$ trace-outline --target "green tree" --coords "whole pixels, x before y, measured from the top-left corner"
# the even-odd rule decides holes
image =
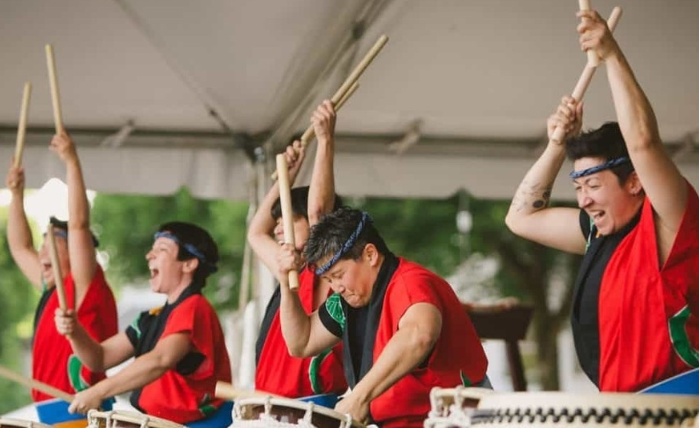
[[[29,361],[24,358],[28,354],[30,328],[33,310],[38,300],[38,294],[32,285],[19,270],[11,257],[8,246],[6,229],[7,221],[7,213],[6,209],[0,209],[0,356],[0,363],[4,366],[15,371],[20,374],[28,376],[30,371]],[[5,379],[0,378],[0,415],[31,403],[29,390]]]

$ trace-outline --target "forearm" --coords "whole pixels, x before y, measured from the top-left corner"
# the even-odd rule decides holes
[[[312,225],[316,224],[322,216],[332,211],[335,201],[334,170],[334,139],[323,139],[318,141],[318,145],[314,162],[313,172],[309,189],[308,208],[309,224]]]
[[[511,228],[515,225],[517,220],[524,217],[541,210],[548,206],[551,193],[556,177],[565,159],[565,152],[563,146],[552,143],[549,143],[544,152],[526,174],[519,186],[514,196],[507,215],[506,220],[507,225]]]
[[[365,376],[351,392],[357,395],[361,401],[368,402],[379,396],[415,368],[427,357],[433,346],[432,340],[414,329],[406,330],[400,328],[388,343],[375,363]]]
[[[279,245],[272,236],[276,223],[271,214],[271,210],[274,203],[279,198],[279,192],[278,183],[275,182],[261,202],[256,211],[248,226],[247,239],[257,257],[265,264],[269,270],[276,274],[276,261],[275,257],[276,251]]]
[[[68,189],[69,211],[69,226],[71,230],[89,230],[89,205],[86,194],[86,189],[79,159],[78,160],[77,156],[66,163],[66,180]]]
[[[657,121],[652,106],[637,81],[623,53],[619,50],[606,59],[607,73],[619,125],[630,153],[656,145],[661,145]]]
[[[99,392],[99,396],[103,399],[136,389],[146,385],[158,379],[170,369],[164,360],[151,353],[142,356],[136,359],[117,374],[107,378],[97,384],[93,387]]]
[[[310,338],[311,326],[310,316],[306,313],[301,304],[298,293],[290,291],[288,285],[288,280],[280,277],[281,287],[280,320],[284,339],[290,354],[295,357],[305,357],[313,354],[308,354],[306,349]]]
[[[72,333],[67,337],[71,345],[73,351],[84,365],[93,371],[100,372],[104,371],[110,367],[106,367],[104,355],[104,350],[101,344],[93,339],[83,327],[78,324]]]
[[[24,201],[23,192],[18,192],[13,194],[9,208],[7,233],[10,250],[13,255],[19,250],[33,249],[33,245],[30,227],[24,209]]]

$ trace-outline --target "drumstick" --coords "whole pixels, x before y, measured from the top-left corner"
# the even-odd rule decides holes
[[[67,311],[67,305],[61,270],[57,253],[55,239],[53,232],[53,225],[49,223],[46,234],[46,239],[48,239],[51,263],[53,271],[56,290],[58,295],[59,305],[63,311]]]
[[[22,158],[24,145],[29,104],[32,86],[30,82],[26,82],[24,86],[21,110],[18,128],[14,161],[14,168],[20,167]]]
[[[5,367],[0,365],[0,376],[46,394],[63,400],[69,403],[73,401],[74,397],[73,395],[58,389],[45,383],[20,375]]]
[[[588,63],[584,69],[573,91],[572,96],[577,102],[582,101],[585,93],[593,77],[597,67],[592,66]],[[621,16],[622,11],[620,7],[615,7],[612,12],[608,21],[608,28],[612,33],[616,27]],[[561,127],[557,127],[555,130],[551,140],[558,143],[562,141],[565,135],[565,130]]]
[[[57,79],[55,63],[52,46],[48,44],[45,46],[49,78],[53,108],[54,120],[56,133],[59,134],[63,129],[62,113],[60,103],[60,96]]]
[[[359,82],[354,82],[340,100],[338,101],[336,105],[333,103],[334,108],[336,113],[354,93],[359,86]],[[315,134],[315,130],[313,124],[311,124],[302,135],[300,139],[301,143],[304,147],[308,145],[310,141],[314,138]]]
[[[388,37],[384,34],[382,34],[371,48],[338,89],[332,97],[331,101],[335,107],[336,113],[340,107],[340,102],[346,94],[351,95],[357,88],[351,89],[354,84],[357,83],[359,78],[379,53],[388,41]],[[304,135],[309,134],[309,141],[312,136],[313,128],[311,125],[304,133]],[[273,174],[271,179],[275,180],[278,178]],[[345,100],[346,101],[349,96],[347,96]]]
[[[215,389],[215,397],[218,398],[228,400],[235,400],[241,398],[266,396],[279,397],[277,395],[258,390],[252,391],[236,389],[232,384],[221,381],[217,381]]]
[[[335,112],[337,113],[340,109],[359,87],[359,82],[355,81],[346,92],[342,98],[337,102],[337,105],[334,105]],[[315,135],[315,130],[313,124],[311,124],[302,135],[300,139],[300,142],[303,147],[306,147]],[[271,176],[272,180],[277,180],[278,175],[276,171]],[[294,150],[298,153],[298,152],[294,146]]]
[[[586,51],[588,59],[588,66],[595,67],[599,65],[600,60],[595,51],[590,49]],[[591,5],[589,0],[579,0],[579,7],[580,11],[587,11],[591,10]]]
[[[290,244],[295,247],[295,242],[293,218],[293,213],[291,203],[290,185],[289,181],[288,166],[284,154],[278,154],[276,157],[276,166],[279,179],[278,184],[280,199],[284,237],[285,243]],[[293,291],[298,290],[299,284],[298,272],[295,270],[289,270],[288,275],[289,289]]]

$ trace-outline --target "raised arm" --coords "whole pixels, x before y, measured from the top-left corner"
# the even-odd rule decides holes
[[[291,291],[288,284],[288,272],[292,269],[299,270],[303,264],[297,251],[290,244],[284,244],[280,249],[277,263],[279,267],[277,274],[281,290],[280,317],[283,336],[290,354],[295,357],[307,357],[316,355],[338,343],[340,339],[325,328],[318,315],[318,310],[308,316],[301,304],[298,293]]]
[[[77,320],[73,309],[64,311],[58,307],[55,312],[55,322],[57,330],[60,334],[65,335],[70,342],[73,351],[78,357],[83,364],[93,371],[99,372],[104,371],[125,361],[129,358],[134,355],[134,349],[126,334],[122,332],[100,343],[94,340]]]
[[[348,396],[338,403],[336,410],[342,413],[348,413],[360,421],[365,421],[369,413],[369,405],[371,401],[380,395],[425,360],[433,348],[440,335],[442,326],[442,315],[434,305],[427,303],[416,303],[407,310],[400,320],[398,330],[389,341],[373,366],[356,386]]]
[[[42,285],[41,264],[38,253],[33,244],[31,232],[24,208],[24,195],[25,181],[24,168],[21,166],[15,168],[13,159],[7,175],[6,183],[11,193],[12,197],[9,208],[7,233],[10,252],[14,260],[22,272],[35,287],[41,289]]]
[[[98,407],[102,400],[109,397],[136,389],[146,385],[161,377],[164,373],[171,369],[191,351],[192,345],[186,333],[176,333],[159,340],[153,350],[140,356],[118,373],[77,394],[68,411],[85,413],[90,409]],[[125,337],[124,332],[119,335]]]
[[[608,77],[618,121],[623,136],[627,146],[630,157],[646,194],[653,206],[656,218],[659,252],[662,263],[667,258],[683,217],[687,200],[687,185],[676,166],[668,155],[660,138],[657,121],[651,105],[636,79],[630,66],[603,19],[594,11],[584,11],[577,15],[584,19],[577,29],[580,34],[581,49],[593,49],[606,64]]]
[[[336,118],[336,114],[331,101],[325,99],[314,112],[311,119],[314,126],[315,133],[318,143],[309,191],[308,205],[309,226],[316,224],[323,215],[332,211],[335,203],[334,164],[334,134]]]
[[[514,196],[505,220],[507,226],[514,234],[538,243],[572,253],[583,254],[585,249],[585,240],[580,230],[578,216],[580,211],[572,208],[548,207],[549,201],[555,179],[565,159],[565,150],[563,144],[555,142],[551,138],[557,126],[566,128],[565,140],[579,133],[582,122],[582,104],[577,103],[572,97],[563,97],[556,111],[548,118],[547,125],[549,141],[543,153],[526,174],[518,188]]]
[[[247,238],[253,250],[271,272],[276,273],[278,270],[276,261],[279,242],[272,236],[277,223],[270,212],[274,204],[279,197],[279,191],[278,182],[275,182],[265,196],[252,219],[248,229]],[[305,151],[299,141],[295,141],[292,145],[288,146],[286,152],[286,159],[289,166],[289,173],[290,185],[293,185],[302,164],[305,155]]]
[[[54,136],[50,145],[50,149],[57,154],[66,166],[66,178],[68,190],[68,205],[69,211],[68,232],[68,247],[71,264],[71,271],[76,285],[76,301],[78,306],[82,301],[94,276],[97,265],[95,248],[90,230],[90,211],[81,167],[74,142],[64,130]]]

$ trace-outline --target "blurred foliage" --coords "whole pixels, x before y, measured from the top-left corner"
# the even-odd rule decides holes
[[[25,333],[32,330],[25,328],[28,322],[31,326],[33,311],[38,301],[39,294],[21,272],[12,259],[9,250],[6,231],[7,219],[7,208],[0,208],[0,364],[23,375],[28,376],[31,370],[30,360],[23,357],[28,354],[31,338]],[[8,412],[31,402],[29,390],[3,378],[0,378],[0,390],[3,394],[0,398],[0,414]]]

